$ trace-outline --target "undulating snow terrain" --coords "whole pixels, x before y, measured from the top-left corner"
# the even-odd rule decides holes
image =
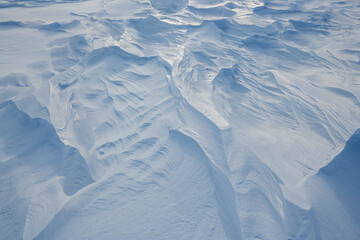
[[[305,239],[360,240],[360,129],[360,62],[360,2],[356,0],[341,1],[329,0],[108,0],[0,0],[0,240],[7,240],[86,240],[228,239],[297,240]]]

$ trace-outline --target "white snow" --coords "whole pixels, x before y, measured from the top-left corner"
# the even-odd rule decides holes
[[[264,239],[360,239],[359,135],[360,117],[360,6],[357,0],[341,1],[326,0],[306,1],[254,0],[236,1],[214,0],[101,0],[82,1],[72,0],[23,1],[2,0],[0,4],[0,239],[75,239]]]

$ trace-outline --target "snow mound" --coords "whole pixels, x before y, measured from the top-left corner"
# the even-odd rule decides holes
[[[328,238],[333,239],[340,237],[348,239],[356,239],[360,233],[358,226],[360,219],[360,208],[358,203],[360,196],[360,186],[357,184],[360,180],[359,172],[360,170],[360,129],[358,129],[347,142],[342,152],[338,155],[327,165],[320,169],[319,173],[309,179],[306,185],[313,207],[314,216],[318,223],[319,238],[324,239]],[[330,206],[333,210],[329,211]],[[336,218],[332,217],[336,214]]]
[[[52,218],[67,200],[69,196],[73,195],[81,189],[93,182],[88,170],[87,164],[77,150],[71,147],[64,145],[59,139],[52,125],[46,121],[41,119],[33,119],[23,112],[18,109],[12,101],[0,104],[0,111],[1,124],[0,129],[0,140],[1,164],[0,168],[1,176],[0,194],[2,213],[0,217],[1,227],[1,236],[5,239],[31,239],[37,235],[49,222]]]
[[[358,2],[249,0],[244,1],[200,0],[167,1],[163,0],[103,0],[81,1],[76,0],[16,1],[0,2],[0,239],[263,239],[360,239],[358,200],[359,131],[351,136],[360,123],[359,50],[360,27]]]

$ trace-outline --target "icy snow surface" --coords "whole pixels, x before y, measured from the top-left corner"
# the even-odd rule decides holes
[[[7,240],[82,240],[100,240],[255,239],[270,240],[331,239],[360,240],[360,129],[360,71],[360,2],[356,0],[341,1],[329,0],[252,0],[236,1],[214,0],[23,0],[0,0],[0,240]]]

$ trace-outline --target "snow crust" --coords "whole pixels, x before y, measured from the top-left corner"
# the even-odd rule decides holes
[[[100,0],[82,1],[72,0],[20,1],[0,0],[0,239],[69,239],[142,239],[360,239],[360,189],[359,185],[360,137],[360,84],[360,4],[355,0],[341,2],[330,0],[303,1],[259,0],[232,1],[218,0]]]

